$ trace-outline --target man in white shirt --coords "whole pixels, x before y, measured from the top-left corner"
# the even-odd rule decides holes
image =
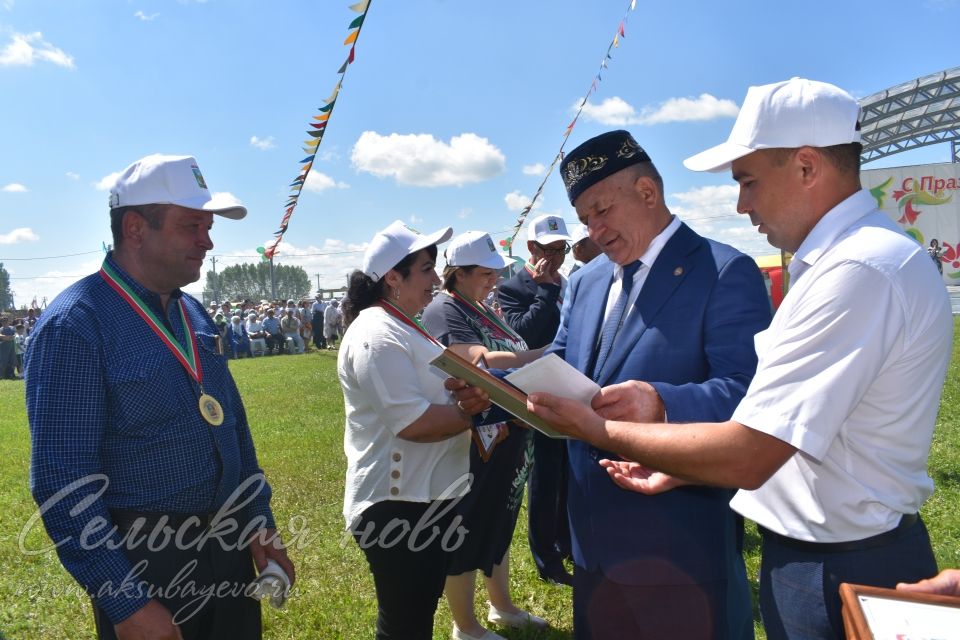
[[[538,393],[530,396],[532,409],[565,432],[636,462],[601,461],[617,485],[644,493],[658,493],[689,482],[741,488],[730,506],[759,524],[763,539],[759,604],[768,638],[844,637],[837,585],[846,582],[888,587],[934,575],[936,567],[927,532],[917,512],[934,487],[925,469],[953,338],[950,300],[926,252],[879,211],[872,196],[859,185],[859,105],[849,94],[829,84],[797,79],[750,89],[728,141],[684,161],[691,170],[722,171],[729,167],[740,188],[737,210],[748,215],[773,246],[795,253],[790,269],[793,285],[769,328],[755,337],[759,363],[754,379],[730,421],[712,424],[642,424],[606,420],[581,404]],[[652,400],[627,383],[604,389],[592,403],[601,415],[643,415],[637,408]]]

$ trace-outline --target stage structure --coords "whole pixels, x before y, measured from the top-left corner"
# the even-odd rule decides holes
[[[903,83],[863,98],[860,102],[862,113],[861,125],[862,140],[864,147],[861,158],[863,164],[901,152],[925,146],[949,142],[951,146],[951,159],[953,163],[960,163],[960,67],[955,67]]]

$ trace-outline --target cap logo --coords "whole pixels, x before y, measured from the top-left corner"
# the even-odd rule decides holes
[[[109,208],[115,208],[119,206],[119,194],[115,192],[111,192],[109,198]]]
[[[202,189],[208,189],[203,177],[197,165],[191,165],[191,168],[198,185]]]
[[[486,239],[488,247],[490,251],[495,253],[496,251],[495,247],[491,238],[487,237]]]
[[[551,231],[558,231],[559,227],[557,221],[553,219],[549,219],[547,222],[548,228]]]
[[[566,187],[568,190],[578,183],[581,179],[590,174],[603,168],[609,159],[605,156],[587,156],[578,160],[569,162],[562,173],[562,177]]]

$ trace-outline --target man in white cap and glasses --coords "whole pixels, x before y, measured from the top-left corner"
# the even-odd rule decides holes
[[[500,307],[507,322],[524,340],[530,349],[538,349],[552,343],[560,323],[560,314],[566,282],[559,271],[570,248],[570,237],[563,219],[555,215],[545,214],[531,219],[527,226],[529,259],[518,273],[497,286]],[[571,578],[563,564],[563,558],[570,558],[570,539],[566,503],[567,465],[566,446],[562,440],[553,440],[536,431],[534,435],[534,464],[530,474],[528,502],[528,535],[531,552],[542,580],[553,583],[571,585]]]
[[[36,327],[37,338],[27,353],[26,397],[32,442],[31,489],[64,567],[92,597],[99,638],[261,638],[260,605],[243,592],[272,559],[293,581],[295,572],[279,539],[270,506],[271,490],[259,466],[241,399],[224,359],[216,349],[217,330],[201,303],[180,289],[199,279],[206,252],[214,247],[209,235],[215,215],[238,220],[247,214],[242,205],[216,207],[194,157],[149,155],[121,172],[109,195],[114,246],[98,272],[70,286],[54,300]],[[174,587],[187,581],[215,595],[198,605],[196,595]]]
[[[794,283],[768,329],[755,337],[760,364],[747,393],[729,421],[710,424],[656,424],[605,420],[585,406],[542,394],[530,396],[532,409],[566,432],[636,462],[603,462],[614,481],[625,488],[649,494],[687,482],[740,488],[730,506],[759,525],[763,540],[759,603],[768,638],[840,638],[844,636],[838,587],[843,582],[889,587],[934,575],[937,567],[919,509],[934,487],[925,470],[952,340],[951,309],[940,277],[923,250],[877,209],[875,200],[860,184],[859,105],[849,94],[830,84],[795,78],[788,81],[750,88],[728,141],[686,160],[687,168],[702,171],[730,171],[740,187],[737,211],[747,214],[772,245],[795,254],[789,269]]]

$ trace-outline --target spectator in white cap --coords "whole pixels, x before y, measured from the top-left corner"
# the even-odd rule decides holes
[[[574,266],[570,270],[571,275],[601,254],[599,246],[589,237],[586,225],[578,223],[571,233],[571,241],[572,253],[575,260]]]
[[[256,311],[251,310],[248,314],[246,324],[246,328],[250,341],[251,354],[256,357],[267,354],[266,333]]]
[[[473,476],[470,492],[458,506],[467,533],[463,542],[451,555],[445,592],[454,622],[453,637],[460,640],[502,638],[481,625],[474,613],[475,571],[483,570],[489,605],[487,621],[509,626],[547,626],[544,620],[518,608],[511,599],[509,588],[509,551],[533,454],[531,432],[526,428],[505,422],[478,428],[470,455],[470,471]],[[500,272],[510,263],[497,250],[489,234],[479,231],[469,231],[454,238],[445,250],[446,266],[443,272],[443,292],[435,297],[423,313],[423,323],[427,331],[455,353],[473,362],[483,359],[489,366],[500,368],[519,367],[540,356],[542,348],[529,352],[523,339],[484,301],[497,283]]]
[[[624,488],[653,493],[684,482],[740,488],[730,506],[759,525],[762,538],[759,606],[768,638],[844,638],[838,586],[843,582],[886,587],[931,576],[937,569],[927,532],[917,512],[934,487],[927,473],[927,459],[952,345],[951,307],[940,277],[923,249],[880,212],[859,179],[861,148],[857,101],[846,92],[827,83],[798,79],[750,88],[728,141],[686,160],[692,170],[720,171],[729,168],[740,189],[737,211],[744,213],[773,246],[795,254],[789,269],[794,282],[768,329],[755,337],[760,364],[747,392],[729,421],[710,424],[641,424],[603,419],[587,407],[542,394],[530,396],[533,410],[569,434],[637,462],[604,462],[611,476]]]
[[[559,216],[547,214],[530,219],[527,226],[529,259],[519,273],[498,285],[498,298],[503,315],[507,322],[524,340],[530,349],[539,349],[552,343],[560,323],[560,314],[566,282],[559,271],[569,250],[570,237],[563,219]],[[570,557],[570,539],[566,503],[566,446],[562,440],[554,440],[536,431],[533,435],[535,454],[529,489],[528,534],[531,551],[541,579],[552,583],[571,584],[572,578],[563,566],[563,559]]]
[[[338,356],[338,374],[344,397],[346,420],[344,448],[347,456],[344,513],[346,524],[366,556],[375,583],[378,605],[377,638],[431,638],[435,611],[443,590],[449,550],[459,539],[454,514],[455,502],[467,492],[471,418],[453,401],[429,363],[443,348],[422,326],[416,318],[432,298],[439,281],[435,269],[438,243],[448,241],[453,231],[448,227],[425,236],[396,221],[375,235],[365,252],[362,271],[352,272],[343,308],[347,325]],[[429,532],[416,525],[429,520]]]
[[[114,246],[97,273],[80,280],[60,294],[43,314],[27,355],[26,395],[32,442],[31,489],[63,565],[92,597],[98,638],[260,639],[261,635],[260,605],[243,592],[270,560],[276,561],[293,581],[294,569],[276,534],[270,503],[271,491],[259,466],[243,404],[226,363],[217,350],[218,330],[201,303],[180,289],[199,279],[206,252],[214,248],[209,234],[215,217],[244,218],[247,209],[237,204],[217,206],[193,157],[150,155],[130,165],[119,176],[109,195]],[[221,537],[216,544],[201,544],[216,514]],[[88,526],[110,533],[95,542],[84,532]],[[189,581],[197,591],[171,590],[168,586]],[[135,575],[135,589],[118,588],[128,582]],[[211,595],[198,603],[195,593]],[[141,544],[148,536],[155,544]]]
[[[336,344],[339,337],[342,332],[342,314],[337,300],[331,300],[330,304],[326,307],[323,313],[322,328],[326,348],[330,350],[336,349]]]

